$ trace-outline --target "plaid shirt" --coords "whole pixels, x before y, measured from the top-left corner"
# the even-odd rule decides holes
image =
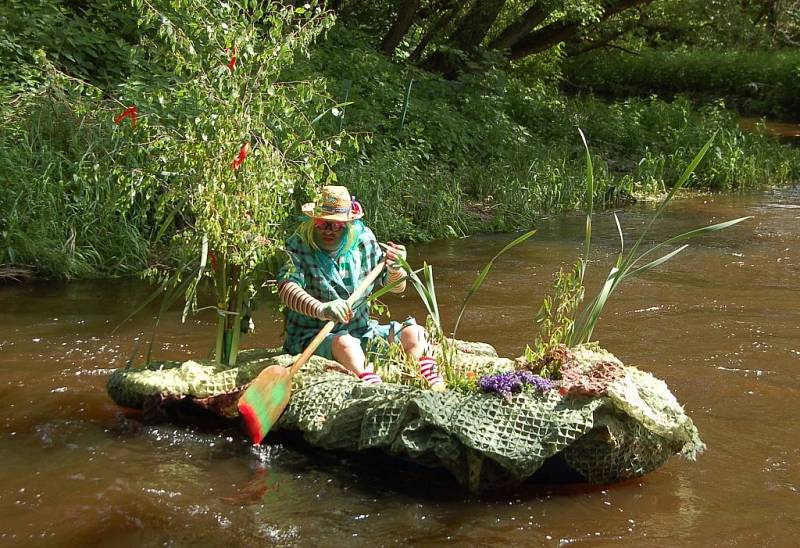
[[[361,230],[358,240],[350,251],[335,259],[324,251],[311,249],[296,233],[289,238],[286,245],[289,258],[278,276],[278,283],[294,282],[312,296],[324,303],[337,299],[347,299],[366,275],[385,258],[372,231],[364,226]],[[289,353],[296,354],[302,352],[308,344],[327,322],[310,317],[288,309],[286,319],[286,337],[283,348]],[[353,310],[353,316],[348,324],[336,324],[332,333],[346,331],[359,338],[369,329],[369,308],[364,299],[374,288],[368,288]],[[375,284],[383,285],[385,281],[385,271]]]

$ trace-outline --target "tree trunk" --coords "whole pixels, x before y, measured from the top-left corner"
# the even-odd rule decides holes
[[[399,5],[397,17],[381,44],[381,49],[386,56],[391,56],[402,39],[407,33],[414,21],[416,12],[419,7],[420,0],[401,0]]]
[[[552,12],[552,9],[548,7],[542,2],[535,2],[521,17],[521,18],[504,29],[488,46],[492,49],[502,50],[509,49],[522,38],[544,21]]]
[[[480,45],[487,34],[495,22],[506,1],[504,0],[477,0],[461,21],[452,38],[455,46],[465,52],[470,52]]]
[[[565,41],[575,35],[579,29],[578,23],[567,23],[559,21],[550,24],[524,37],[516,43],[510,49],[510,59],[515,60],[520,59],[532,54],[541,52],[546,50],[561,42]]]
[[[428,28],[423,35],[418,44],[410,56],[410,61],[414,63],[418,62],[429,42],[443,29],[447,26],[458,13],[458,8],[451,8],[444,13],[437,19],[435,23]]]
[[[495,21],[505,3],[505,0],[477,0],[459,23],[458,27],[453,34],[451,41],[454,47],[468,54],[472,53],[476,47],[480,45]],[[427,71],[441,72],[447,79],[456,79],[461,63],[457,56],[449,52],[436,51],[421,64]]]

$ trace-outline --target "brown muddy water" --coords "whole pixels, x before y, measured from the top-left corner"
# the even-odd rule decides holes
[[[750,131],[757,131],[767,133],[781,138],[790,139],[795,139],[800,138],[800,123],[794,122],[786,122],[771,120],[766,120],[758,118],[740,118],[740,126],[744,129]]]
[[[394,461],[318,451],[292,439],[273,439],[262,449],[251,448],[239,431],[143,424],[114,405],[104,393],[105,376],[146,344],[154,309],[112,331],[149,292],[140,281],[111,281],[0,287],[0,545],[93,545],[138,546],[231,545],[370,546],[395,544],[493,546],[507,545],[746,546],[794,545],[800,535],[800,319],[800,189],[730,197],[704,196],[674,202],[655,229],[659,239],[704,224],[749,214],[755,218],[728,231],[697,240],[682,256],[620,289],[603,316],[595,336],[622,360],[664,378],[694,420],[709,449],[694,463],[674,457],[664,467],[640,479],[607,486],[528,485],[490,496],[470,496],[445,476]],[[516,356],[532,337],[532,318],[556,270],[574,261],[582,240],[582,219],[576,216],[542,222],[534,239],[504,255],[468,309],[459,337],[493,343],[502,355]],[[412,246],[411,261],[432,263],[447,326],[477,272],[511,237],[506,234]],[[175,310],[159,329],[153,352],[164,359],[205,356],[215,329],[206,315],[181,325]],[[595,250],[588,290],[594,290],[618,249],[612,216],[603,212],[595,217]],[[279,324],[267,301],[255,313],[258,332],[248,346],[275,346],[279,341]],[[649,211],[644,207],[619,212],[629,241],[645,223]],[[390,302],[395,317],[423,311],[411,290],[403,298]]]

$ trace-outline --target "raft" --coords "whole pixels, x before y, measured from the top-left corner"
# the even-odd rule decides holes
[[[490,393],[449,390],[438,394],[423,388],[394,383],[368,385],[341,371],[341,365],[314,356],[295,377],[290,404],[274,428],[300,432],[305,441],[318,448],[357,452],[375,450],[422,465],[446,469],[460,483],[473,492],[522,483],[552,462],[590,483],[603,484],[639,477],[655,470],[676,454],[692,460],[705,448],[696,428],[664,382],[647,373],[623,364],[610,353],[596,345],[585,345],[569,350],[570,368],[560,387],[550,390],[524,390],[507,398]],[[237,397],[263,368],[274,365],[291,366],[295,357],[274,349],[242,350],[235,367],[193,361],[152,363],[142,368],[122,368],[109,375],[107,392],[118,405],[141,410],[165,409],[174,406],[196,406],[228,419],[237,418]],[[490,344],[456,341],[457,352],[453,363],[474,375],[489,375],[512,370],[518,365],[511,359],[499,357]],[[616,372],[598,389],[592,380],[610,367]]]

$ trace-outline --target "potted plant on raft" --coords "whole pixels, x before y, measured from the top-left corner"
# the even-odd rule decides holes
[[[149,272],[161,285],[142,306],[162,295],[162,311],[182,295],[185,299],[184,320],[189,313],[212,308],[218,315],[214,363],[235,365],[242,332],[248,331],[247,304],[265,278],[264,266],[279,253],[295,203],[314,193],[314,189],[336,178],[332,168],[340,158],[342,141],[355,142],[343,133],[320,137],[318,121],[328,114],[337,114],[336,106],[320,81],[281,81],[281,76],[298,55],[307,55],[310,43],[333,24],[331,15],[315,8],[289,8],[266,2],[207,3],[200,0],[134,0],[144,36],[155,37],[140,52],[139,66],[148,73],[146,77],[133,78],[121,87],[122,111],[115,120],[121,131],[130,132],[130,146],[147,147],[146,162],[133,168],[128,175],[133,193],[156,204],[154,237],[163,257]],[[205,280],[209,281],[217,301],[210,307],[197,308],[198,287]]]

